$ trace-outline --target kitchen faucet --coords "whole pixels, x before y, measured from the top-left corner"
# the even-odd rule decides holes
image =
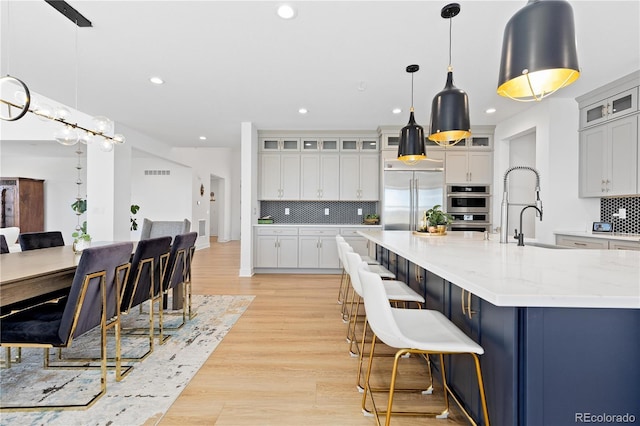
[[[529,208],[533,208],[537,210],[540,215],[540,220],[542,220],[542,211],[535,205],[527,205],[521,210],[520,215],[520,234],[516,228],[514,238],[518,240],[518,246],[524,246],[524,235],[522,231],[523,229],[523,221],[522,223],[523,215],[524,211]]]
[[[508,175],[515,170],[527,170],[533,172],[536,176],[536,185],[535,190],[536,196],[535,205],[536,209],[539,213],[540,220],[542,220],[542,205],[539,194],[540,190],[540,176],[537,170],[528,166],[515,166],[510,168],[505,172],[503,188],[503,197],[501,205],[500,237],[500,243],[508,243],[507,233],[508,235],[508,208],[509,204],[508,199]],[[522,232],[522,222],[519,226]],[[526,206],[522,211],[523,211],[530,206]],[[521,223],[522,221],[522,212],[521,213]]]

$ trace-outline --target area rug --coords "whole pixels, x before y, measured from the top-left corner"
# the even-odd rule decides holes
[[[127,426],[142,425],[150,418],[159,419],[164,414],[253,300],[253,296],[204,296],[194,295],[192,305],[198,315],[180,329],[167,331],[172,336],[162,345],[156,344],[154,352],[141,362],[122,362],[127,365],[133,365],[132,371],[120,382],[116,382],[113,370],[109,370],[107,382],[107,393],[90,408],[82,411],[0,412],[0,425],[58,425],[62,426],[83,425]],[[41,405],[67,403],[83,404],[100,390],[100,369],[42,369],[43,349],[22,349],[23,361],[0,371],[0,398],[3,406],[30,404]],[[63,352],[65,357],[99,356],[99,333],[90,332],[75,340],[72,346]],[[122,357],[136,357],[142,355],[148,347],[148,339],[143,337],[126,337],[122,343]],[[136,312],[123,317],[123,327],[144,326],[148,323],[148,314],[140,314]],[[181,323],[182,317],[174,316],[164,322],[169,327]],[[109,345],[108,355],[113,355],[113,346]],[[108,341],[113,342],[113,336],[109,335]]]

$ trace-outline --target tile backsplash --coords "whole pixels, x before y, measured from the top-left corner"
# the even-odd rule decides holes
[[[361,224],[364,217],[368,214],[373,214],[378,212],[378,202],[363,202],[330,201],[326,202],[322,201],[262,201],[260,205],[260,218],[270,214],[276,224],[290,223],[294,224]],[[362,215],[358,215],[358,209],[362,209]],[[285,215],[285,209],[289,209],[289,214]],[[325,209],[328,209],[329,215],[325,214]]]
[[[640,196],[636,196],[634,197],[604,198],[601,199],[600,208],[600,221],[609,222],[613,223],[615,232],[640,234]],[[620,208],[626,209],[626,219],[618,219],[612,216],[614,213],[618,213]]]

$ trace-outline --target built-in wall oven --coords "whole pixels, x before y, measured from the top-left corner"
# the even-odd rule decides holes
[[[491,230],[490,209],[490,201],[491,197],[489,185],[449,185],[447,188],[447,212],[454,217],[453,223],[449,225],[449,231],[478,231],[482,232]]]

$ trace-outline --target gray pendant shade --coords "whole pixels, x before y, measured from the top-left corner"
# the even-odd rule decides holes
[[[398,159],[406,163],[410,164],[426,158],[425,140],[423,127],[419,125],[415,122],[413,108],[410,113],[410,117],[407,125],[401,129],[398,151]]]
[[[441,145],[452,145],[465,138],[471,135],[470,129],[469,106],[467,93],[462,90],[457,88],[453,85],[453,78],[452,71],[448,71],[445,88],[434,97],[431,110],[430,131],[429,139],[434,141]]]
[[[555,0],[529,0],[529,2],[510,19],[505,28],[502,49],[502,54],[497,93],[518,100],[537,100],[577,80],[580,74],[577,55],[574,19],[571,5],[567,1]]]

